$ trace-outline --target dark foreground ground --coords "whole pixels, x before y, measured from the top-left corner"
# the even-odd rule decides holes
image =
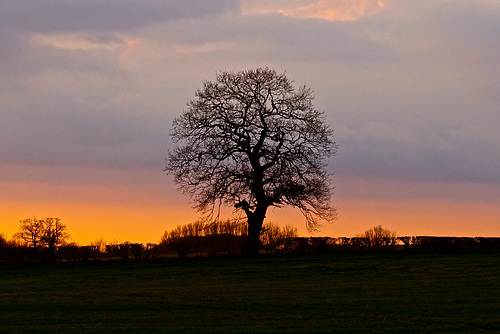
[[[388,332],[408,333],[437,332],[461,332],[465,333],[500,332],[500,254],[448,255],[425,254],[347,255],[265,256],[253,259],[229,258],[112,262],[0,265],[0,333],[246,333],[365,333]]]

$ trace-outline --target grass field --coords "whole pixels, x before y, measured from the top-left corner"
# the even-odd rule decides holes
[[[393,332],[415,333],[430,332],[500,332],[500,254],[460,255],[416,255],[402,254],[370,255],[344,255],[288,256],[265,256],[258,258],[214,258],[161,260],[146,262],[106,262],[6,265],[0,266],[0,332],[5,333],[218,333],[362,333]]]

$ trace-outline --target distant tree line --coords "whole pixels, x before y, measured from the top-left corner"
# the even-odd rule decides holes
[[[160,243],[161,247],[169,254],[177,254],[178,257],[185,257],[189,255],[196,255],[201,256],[205,255],[212,256],[222,254],[229,255],[241,253],[248,232],[246,226],[235,220],[228,220],[224,221],[205,222],[199,221],[185,225],[179,225],[175,228],[169,231],[167,230],[162,237]]]
[[[160,245],[168,254],[175,254],[180,257],[185,257],[189,255],[205,256],[228,255],[242,254],[246,243],[246,239],[248,232],[248,225],[244,222],[237,220],[226,220],[224,221],[207,222],[197,221],[197,222],[177,227],[169,231],[167,230],[161,239]],[[276,253],[288,248],[290,240],[298,236],[298,232],[296,228],[287,225],[283,227],[271,222],[264,225],[261,231],[261,248],[268,253]]]
[[[216,256],[243,254],[246,243],[247,223],[236,220],[209,222],[198,221],[190,224],[179,226],[165,232],[158,244],[150,243],[107,243],[101,239],[85,246],[81,246],[67,242],[69,235],[64,224],[58,218],[30,219],[21,220],[19,230],[10,240],[0,233],[0,262],[8,263],[50,261],[61,261],[70,262],[75,261],[128,259],[145,260],[160,258]],[[260,251],[269,254],[287,253],[300,254],[315,253],[378,252],[411,251],[422,252],[500,252],[500,238],[463,237],[400,236],[381,226],[374,227],[355,237],[299,237],[297,229],[288,225],[282,226],[272,222],[264,224],[260,239]]]

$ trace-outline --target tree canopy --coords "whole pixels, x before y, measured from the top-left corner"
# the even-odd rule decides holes
[[[24,219],[19,222],[19,230],[14,235],[14,237],[23,241],[35,248],[42,246],[52,249],[64,243],[69,237],[66,225],[61,222],[59,218],[53,218],[49,217],[44,219],[39,219],[35,218],[30,218]]]
[[[337,146],[333,139],[333,131],[327,123],[325,114],[313,106],[313,90],[303,85],[296,89],[286,75],[266,67],[246,71],[218,73],[215,81],[205,81],[202,88],[196,91],[195,98],[189,101],[186,110],[173,123],[172,135],[175,146],[168,154],[166,171],[174,176],[174,181],[195,201],[197,209],[205,213],[212,213],[219,204],[233,205],[247,215],[249,227],[249,238],[258,238],[268,207],[290,205],[301,210],[305,217],[307,229],[313,230],[318,227],[319,220],[333,221],[336,213],[330,202],[332,189],[326,168],[329,158],[336,153]]]

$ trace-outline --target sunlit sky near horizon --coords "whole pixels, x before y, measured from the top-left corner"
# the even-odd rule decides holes
[[[12,237],[21,218],[61,217],[75,242],[85,244],[100,238],[110,241],[157,242],[166,229],[196,220],[198,215],[170,178],[163,171],[172,120],[180,114],[204,80],[213,80],[219,70],[237,71],[266,66],[285,73],[298,85],[306,84],[315,90],[315,106],[326,113],[335,132],[339,150],[329,165],[336,191],[332,200],[339,211],[339,219],[313,235],[352,236],[378,224],[404,235],[500,236],[500,1],[401,0],[129,0],[111,1],[89,0],[28,0],[0,2],[0,232]],[[295,225],[302,235],[309,235],[299,211],[288,208],[270,210],[267,220]]]

